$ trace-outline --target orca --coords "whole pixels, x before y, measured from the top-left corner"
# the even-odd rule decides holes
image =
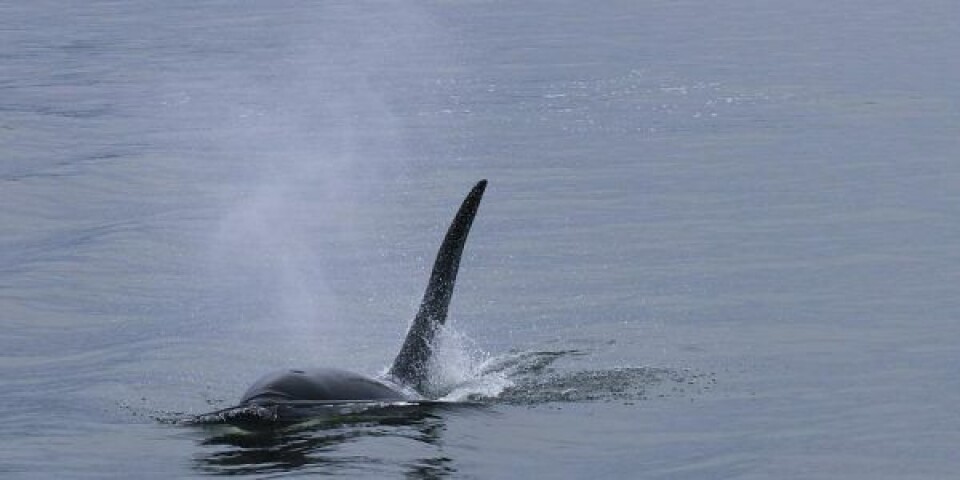
[[[455,216],[438,251],[419,310],[410,327],[400,350],[388,372],[383,378],[375,378],[345,370],[329,368],[293,369],[271,373],[259,379],[241,396],[240,407],[253,407],[280,403],[319,402],[330,403],[376,401],[381,402],[421,400],[428,395],[428,376],[434,340],[439,330],[445,323],[465,243],[488,181],[480,180],[467,195]]]

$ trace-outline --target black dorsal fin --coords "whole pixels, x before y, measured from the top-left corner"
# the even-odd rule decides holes
[[[449,228],[438,252],[428,284],[418,312],[408,332],[402,347],[389,372],[394,379],[423,393],[433,347],[434,338],[440,326],[445,323],[450,302],[454,288],[462,252],[487,183],[487,180],[481,180],[473,188],[464,200]]]

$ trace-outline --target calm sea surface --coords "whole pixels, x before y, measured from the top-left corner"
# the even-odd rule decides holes
[[[847,478],[952,478],[960,468],[960,294],[960,61],[960,11],[955,1],[536,1],[0,2],[0,478],[172,478],[224,474],[263,476],[338,475],[351,478]],[[184,416],[231,406],[254,379],[273,368],[331,366],[377,375],[389,365],[416,310],[436,248],[463,194],[481,177],[490,181],[462,266],[434,381],[447,400],[482,399],[481,403],[339,419],[276,434],[252,435],[176,424]]]

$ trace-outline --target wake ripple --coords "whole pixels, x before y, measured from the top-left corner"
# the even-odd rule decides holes
[[[620,367],[607,369],[560,371],[553,366],[561,358],[583,356],[587,354],[577,350],[541,351],[516,353],[492,358],[481,365],[474,376],[458,384],[448,386],[441,400],[533,405],[553,402],[632,401],[688,395],[711,389],[716,382],[715,375],[688,369],[675,369],[660,367]]]

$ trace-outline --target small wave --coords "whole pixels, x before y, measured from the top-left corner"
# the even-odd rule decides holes
[[[380,421],[396,418],[405,419],[419,416],[431,409],[442,407],[443,402],[426,401],[393,402],[371,401],[285,401],[273,403],[238,406],[199,415],[179,418],[176,423],[187,425],[200,425],[204,426],[227,425],[253,430],[269,427],[296,426],[301,427],[319,424],[333,424]]]
[[[471,375],[462,375],[457,382],[432,386],[434,390],[441,393],[440,400],[453,402],[466,401],[531,405],[554,402],[621,401],[645,400],[651,397],[666,397],[684,395],[709,389],[715,381],[714,375],[689,369],[676,369],[660,367],[621,367],[606,369],[559,371],[553,366],[558,360],[588,355],[580,350],[517,352],[489,358],[470,368]]]
[[[689,394],[692,389],[707,389],[714,380],[712,375],[692,371],[653,367],[623,367],[604,370],[593,370],[563,373],[553,373],[524,381],[506,389],[496,399],[502,403],[532,405],[544,403],[562,402],[620,401],[629,402],[648,399],[652,396],[663,397]]]

